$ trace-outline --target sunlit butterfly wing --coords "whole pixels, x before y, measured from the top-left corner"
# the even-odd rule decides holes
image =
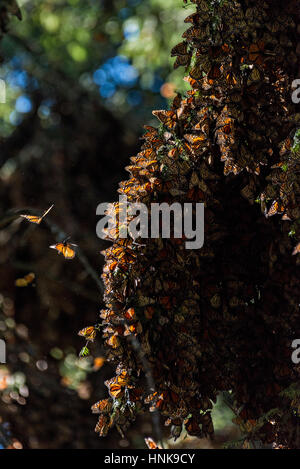
[[[292,255],[295,255],[300,253],[300,243],[298,243],[295,247],[293,251]]]
[[[44,212],[42,216],[38,217],[40,216],[31,215],[21,214],[20,216],[28,220],[29,222],[37,224],[40,224],[43,219],[50,211],[53,207],[55,205],[52,205]]]
[[[16,279],[15,284],[18,287],[26,287],[33,282],[35,278],[35,274],[33,273],[29,273],[22,278]]]
[[[176,112],[171,110],[167,111],[163,110],[156,110],[158,111],[153,111],[152,114],[157,117],[160,121],[165,126],[169,129],[172,130],[176,127],[178,119],[177,118],[177,114]]]
[[[81,336],[85,337],[88,341],[94,341],[97,332],[94,326],[90,326],[83,329],[78,332],[78,335]]]
[[[111,410],[113,405],[111,399],[104,399],[97,402],[91,407],[92,413],[96,413],[106,414],[110,413]]]
[[[148,448],[152,450],[155,449],[160,449],[162,448],[158,445],[157,444],[151,437],[147,437],[145,438],[144,439],[146,444]]]
[[[70,260],[74,258],[76,254],[75,250],[71,247],[75,247],[76,245],[74,244],[62,243],[58,243],[54,245],[51,245],[50,247],[51,249],[55,249],[59,252],[58,253],[63,255],[65,259]]]
[[[109,417],[105,415],[101,415],[99,418],[99,419],[95,428],[95,432],[100,434],[98,435],[102,437],[106,436],[111,425]]]

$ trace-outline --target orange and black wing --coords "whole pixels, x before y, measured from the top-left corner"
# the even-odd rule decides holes
[[[20,216],[28,220],[29,222],[37,224],[40,224],[42,220],[42,217],[40,217],[33,215],[29,215],[21,214]]]
[[[71,244],[58,243],[54,245],[49,246],[51,247],[49,248],[55,249],[59,252],[58,253],[63,255],[65,259],[70,260],[74,258],[76,254],[75,250],[73,249]]]

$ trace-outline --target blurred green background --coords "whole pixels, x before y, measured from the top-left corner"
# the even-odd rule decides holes
[[[57,93],[70,85],[74,94],[86,91],[92,99],[99,100],[121,119],[126,118],[126,122],[135,129],[151,118],[151,110],[155,108],[165,108],[175,90],[185,90],[185,83],[182,79],[182,70],[173,70],[172,65],[175,60],[170,58],[170,49],[180,41],[181,35],[185,29],[184,18],[194,9],[190,6],[184,8],[182,0],[51,0],[47,1],[33,0],[19,0],[24,20],[19,25],[14,19],[9,35],[3,39],[3,49],[5,60],[0,69],[0,75],[7,83],[7,104],[0,107],[1,135],[7,137],[13,130],[32,109],[32,95],[38,88],[43,95],[38,114],[45,128],[59,125],[60,117],[53,110]]]

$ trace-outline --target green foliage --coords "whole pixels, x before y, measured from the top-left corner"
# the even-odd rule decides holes
[[[175,90],[184,91],[188,85],[182,81],[182,70],[173,70],[174,59],[170,58],[170,51],[186,28],[183,21],[184,17],[191,12],[192,8],[183,8],[182,0],[165,1],[161,0],[132,1],[118,0],[110,4],[88,0],[56,0],[44,2],[37,0],[24,0],[20,3],[23,17],[23,22],[12,22],[9,36],[3,39],[3,48],[6,61],[0,66],[0,76],[5,78],[7,89],[6,103],[0,106],[1,136],[8,136],[26,117],[28,111],[20,112],[16,101],[24,96],[30,100],[37,87],[42,90],[45,100],[55,100],[57,93],[55,88],[73,90],[75,100],[79,89],[92,94],[96,100],[100,100],[99,87],[94,80],[94,72],[106,64],[110,58],[124,56],[131,63],[138,77],[135,85],[117,85],[109,96],[102,96],[106,104],[119,115],[130,113],[136,99],[144,104],[143,109],[139,108],[138,117],[134,111],[130,118],[138,125],[137,118],[145,119],[151,115],[150,109],[166,107],[166,99],[170,98]],[[40,107],[39,114],[43,127],[48,128],[52,120],[56,121],[59,116],[49,116],[49,107]],[[108,87],[113,82],[108,77]],[[161,90],[162,84],[167,84],[166,88]]]
[[[294,136],[294,140],[293,144],[292,151],[294,154],[300,153],[300,129],[298,129],[295,134]]]

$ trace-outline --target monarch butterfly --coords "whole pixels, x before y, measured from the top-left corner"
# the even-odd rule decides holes
[[[215,65],[213,65],[208,73],[207,77],[208,77],[209,80],[214,80],[220,77],[221,75],[221,71],[219,66]]]
[[[146,437],[148,438],[144,438],[144,440],[146,444],[149,449],[163,449],[150,437]]]
[[[126,370],[122,370],[119,375],[111,379],[104,382],[104,383],[108,388],[110,396],[116,399],[120,398],[124,393],[124,389],[123,388],[129,384],[129,378],[128,373]]]
[[[249,76],[248,75],[247,85],[249,86],[260,81],[261,77],[261,75],[258,69],[259,68],[254,67],[251,72]]]
[[[15,284],[18,287],[26,287],[33,282],[35,278],[35,274],[33,273],[29,273],[22,278],[16,279]]]
[[[295,255],[300,253],[300,243],[298,243],[295,247],[293,251],[292,255]]]
[[[100,314],[100,318],[106,320],[104,321],[108,321],[115,316],[115,312],[110,310],[101,310]]]
[[[177,113],[171,110],[167,111],[163,110],[159,110],[155,111],[152,111],[152,114],[159,119],[162,123],[164,125],[169,129],[172,130],[176,127],[177,123]]]
[[[157,409],[163,412],[167,410],[168,406],[173,405],[178,405],[179,399],[179,395],[171,390],[168,391],[163,391],[159,396],[157,392],[156,392],[146,398],[145,401],[146,404],[150,403],[150,412],[152,412]]]
[[[118,348],[120,346],[120,342],[117,336],[116,335],[112,335],[109,339],[106,340],[107,345],[108,345],[114,349]]]
[[[171,56],[184,56],[188,54],[188,43],[185,41],[183,41],[175,46],[171,51]]]
[[[198,64],[196,64],[190,71],[190,77],[195,80],[201,80],[203,78],[203,74],[201,66]]]
[[[100,416],[95,428],[95,432],[98,433],[102,437],[106,436],[111,425],[111,421],[110,418],[104,415],[102,415]]]
[[[149,306],[145,309],[144,314],[147,320],[148,319],[152,319],[153,316],[155,312],[155,309],[151,306]]]
[[[128,386],[130,378],[129,373],[126,369],[122,369],[117,372],[117,377],[115,378],[116,382],[122,386]]]
[[[264,48],[265,46],[263,41],[258,41],[258,43],[251,44],[249,48],[249,60],[254,63],[260,65],[263,63],[263,56]]]
[[[137,323],[129,325],[128,327],[126,324],[126,329],[124,333],[124,336],[128,336],[132,334],[136,335],[142,331],[142,327],[140,323],[138,321]]]
[[[237,78],[234,74],[232,70],[230,70],[226,75],[225,80],[226,78],[226,83],[231,86],[236,86],[240,85],[240,84]]]
[[[131,402],[135,402],[141,400],[143,392],[144,391],[140,388],[133,388],[133,389],[128,389],[129,399]]]
[[[116,383],[109,383],[107,380],[104,384],[109,388],[108,390],[111,397],[118,399],[124,394],[124,390],[121,385],[120,385]]]
[[[20,216],[28,220],[29,222],[37,224],[40,224],[43,219],[50,211],[53,207],[55,205],[51,205],[43,214],[41,217],[39,217],[35,215],[29,215],[21,214]]]
[[[278,214],[282,214],[284,212],[284,208],[278,201],[274,201],[271,207],[267,213],[266,217],[270,217],[275,215]]]
[[[96,403],[91,407],[92,413],[98,413],[105,414],[110,412],[112,408],[112,403],[110,399],[104,399],[102,400],[101,400]]]
[[[64,259],[70,260],[74,258],[76,253],[74,249],[71,248],[73,247],[77,247],[77,245],[75,244],[69,243],[67,242],[70,237],[68,237],[63,241],[54,245],[49,246],[49,248],[57,250],[59,254],[61,254],[66,258]]]
[[[185,421],[185,428],[189,435],[194,436],[201,438],[203,435],[202,436],[202,431],[199,425],[199,423],[195,417],[196,416],[192,416],[192,417]]]
[[[104,364],[106,360],[104,357],[96,357],[95,359],[94,357],[93,369],[94,371],[98,371]]]
[[[94,341],[97,332],[94,326],[90,326],[83,329],[78,332],[78,335],[81,336],[85,337],[88,341]]]
[[[213,46],[209,48],[208,52],[210,57],[214,59],[215,59],[221,55],[223,53],[229,54],[229,52],[230,50],[228,45],[226,44],[221,45],[223,46]]]
[[[182,37],[187,40],[193,42],[201,41],[205,42],[205,39],[207,39],[210,33],[210,28],[208,23],[207,25],[202,28],[193,26],[189,28],[183,33]]]
[[[194,153],[197,155],[197,154],[203,147],[207,145],[207,139],[205,135],[203,134],[198,135],[194,134],[185,134],[184,137],[186,141],[187,141],[189,145],[184,145]]]
[[[124,315],[127,320],[132,320],[136,318],[135,312],[134,308],[130,308],[126,311],[125,315]]]
[[[178,56],[175,61],[173,66],[175,70],[176,69],[181,66],[185,66],[186,67],[190,65],[191,60],[191,56],[190,55],[186,55],[184,56]]]

